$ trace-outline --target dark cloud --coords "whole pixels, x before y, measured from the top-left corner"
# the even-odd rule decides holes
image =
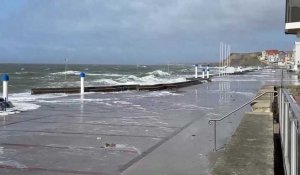
[[[120,63],[124,64],[147,63],[188,62],[207,60],[218,60],[218,45],[220,40],[232,44],[233,51],[240,52],[256,51],[268,48],[291,49],[295,38],[284,35],[284,1],[263,0],[217,0],[213,1],[197,0],[99,0],[28,0],[17,12],[0,19],[0,52],[0,57],[6,61],[10,59],[25,62],[63,62],[64,57],[68,57],[75,63]]]

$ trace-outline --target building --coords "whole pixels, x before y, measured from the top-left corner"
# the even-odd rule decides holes
[[[297,35],[299,38],[300,36],[300,1],[298,0],[286,0],[286,8],[285,27],[285,32],[286,34]],[[295,42],[294,57],[294,65],[293,69],[296,71],[298,71],[300,66],[300,42]]]
[[[271,63],[275,63],[279,61],[279,51],[277,50],[266,50],[266,59]]]
[[[262,57],[261,55],[260,60],[269,61],[267,62],[273,63],[277,63],[279,60],[279,53],[281,53],[277,50],[264,50],[266,51],[262,51]]]
[[[286,0],[286,8],[285,25],[285,33],[288,34],[296,35],[300,36],[300,1],[298,0]]]

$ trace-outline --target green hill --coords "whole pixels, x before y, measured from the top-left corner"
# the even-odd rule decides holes
[[[261,56],[261,52],[255,52],[253,53],[232,53],[230,57],[231,61],[231,66],[263,66],[267,64],[262,62],[257,58],[260,56]]]

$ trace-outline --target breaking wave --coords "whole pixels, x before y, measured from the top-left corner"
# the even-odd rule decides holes
[[[79,71],[74,71],[68,70],[70,71],[65,71],[61,72],[49,73],[52,75],[66,75],[64,74],[69,75],[80,75],[81,72]]]
[[[156,71],[149,72],[140,77],[135,75],[125,75],[121,77],[117,77],[114,79],[110,79],[106,78],[94,80],[93,82],[102,85],[132,85],[136,84],[145,85],[149,85],[165,83],[172,83],[186,81],[185,77],[181,77],[169,74],[169,73],[160,70],[156,70]]]
[[[160,70],[156,70],[154,71],[146,73],[149,75],[153,75],[158,77],[165,76],[169,76],[171,75],[167,72],[165,72]]]

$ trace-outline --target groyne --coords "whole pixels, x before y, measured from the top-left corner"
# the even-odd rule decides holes
[[[143,91],[154,91],[170,89],[176,89],[190,86],[200,84],[206,81],[211,81],[211,79],[206,79],[200,78],[194,79],[196,78],[190,78],[192,79],[187,79],[187,81],[181,82],[164,84],[146,85],[126,85],[108,86],[88,87],[84,87],[84,92],[115,92],[132,90]],[[67,87],[65,88],[35,88],[31,89],[31,93],[32,95],[37,94],[60,93],[80,93],[80,87]]]

